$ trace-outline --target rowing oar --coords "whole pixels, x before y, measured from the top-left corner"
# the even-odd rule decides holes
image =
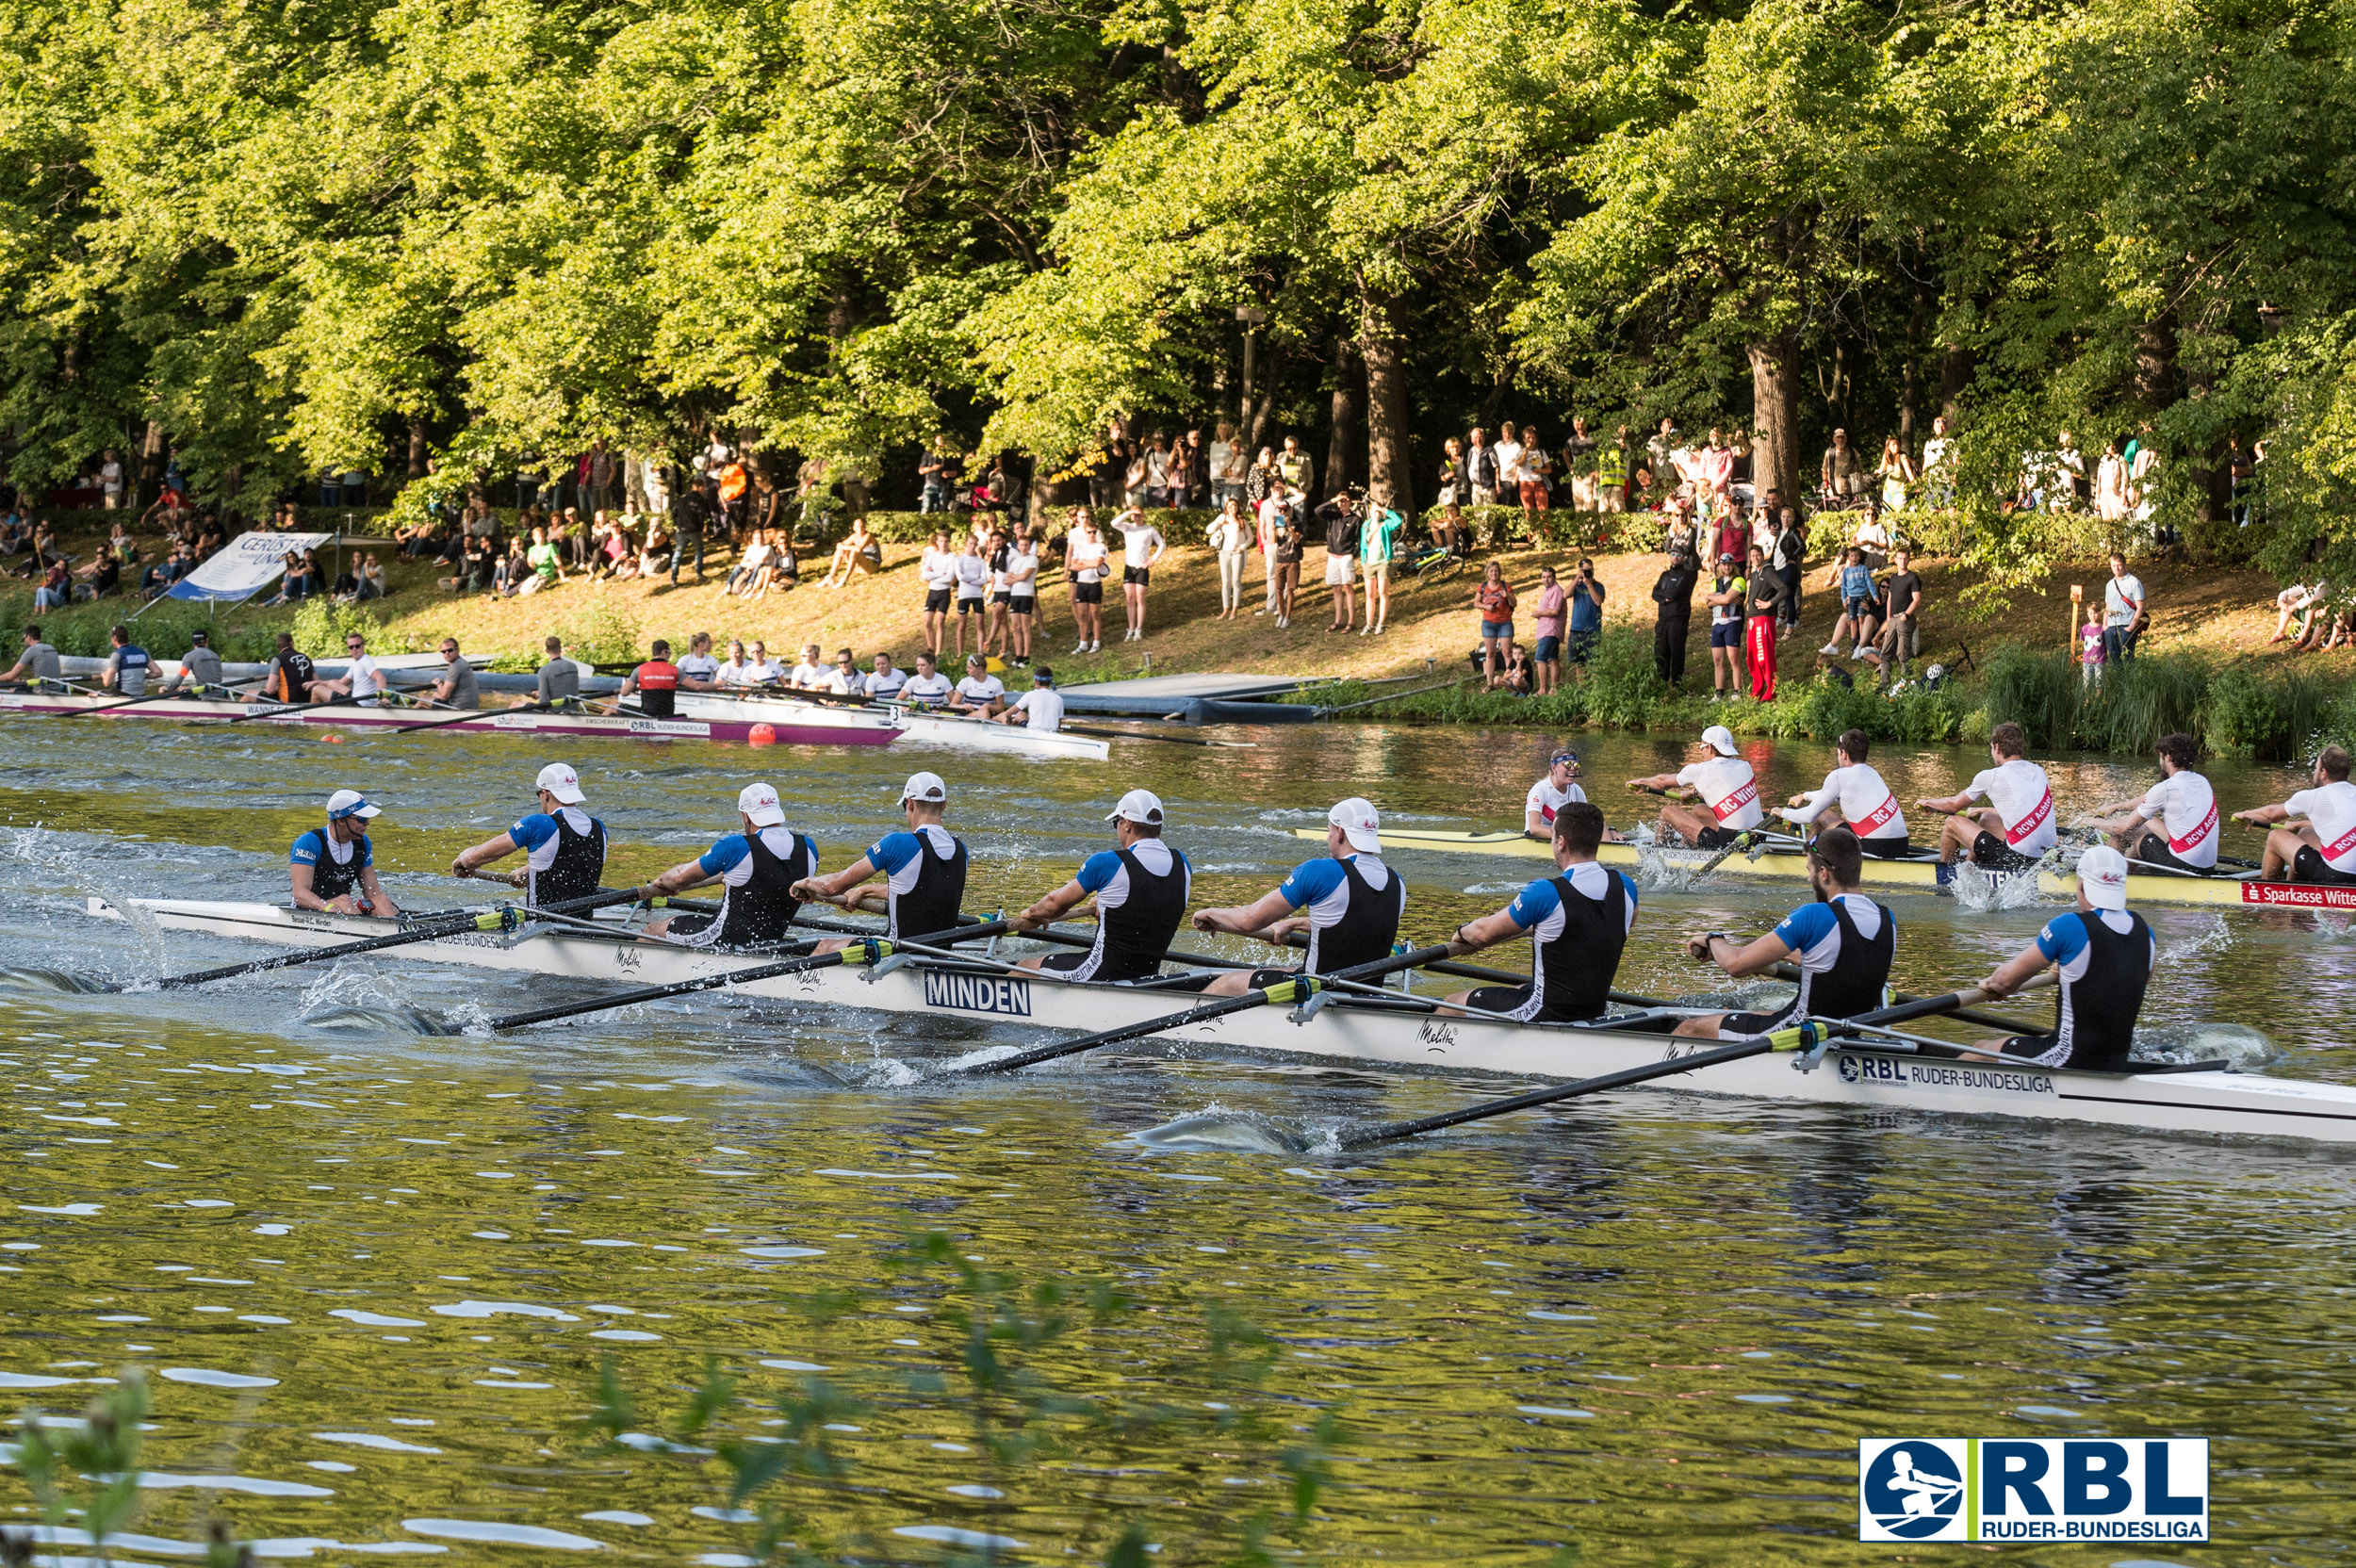
[[[760,980],[849,964],[875,965],[898,950],[919,944],[981,939],[1006,933],[1012,922],[1001,920],[906,939],[873,937],[853,940],[848,946],[831,954],[803,956],[686,981],[641,988],[584,1002],[527,1011],[490,1020],[485,1027],[495,1032],[705,990],[721,988]]]
[[[1772,1053],[1810,1049],[1837,1037],[1934,1014],[1948,1013],[1989,999],[1988,992],[1976,988],[1927,998],[1843,1020],[1815,1020],[1731,1042],[1717,1048],[1488,1102],[1420,1119],[1383,1124],[1342,1135],[1337,1141],[1342,1150],[1357,1150],[1437,1130]],[[2050,971],[2020,988],[2024,990],[2053,981]]]
[[[1155,734],[1065,725],[1059,732],[1112,739],[1137,740],[1209,748],[1255,749],[1258,743]]]
[[[155,983],[163,989],[186,988],[221,980],[425,941],[472,931],[514,930],[519,916],[575,912],[638,900],[642,890],[634,887],[538,907],[503,904],[486,911],[436,918],[394,934],[163,978]]]
[[[1159,1019],[1064,1041],[1051,1042],[1011,1055],[948,1070],[951,1076],[1010,1071],[1056,1058],[1189,1025],[1269,1004],[1311,1001],[1339,980],[1366,980],[1445,957],[1449,950],[1444,945],[1412,951],[1323,975],[1292,974],[1270,986],[1251,989],[1238,996],[1219,999]]]
[[[267,702],[254,712],[237,715],[227,720],[230,725],[318,710],[321,709],[350,706],[379,699],[374,694],[368,698],[357,698],[348,695],[332,698],[324,702],[275,703]]]
[[[69,710],[50,715],[64,718],[73,718],[91,714],[111,712],[151,702],[178,699],[184,696],[194,696],[199,694],[175,692],[155,693],[93,708]]]
[[[551,705],[546,702],[535,702],[506,710],[487,710],[480,709],[462,710],[457,717],[441,719],[395,727],[386,733],[397,735],[433,729],[496,716],[503,712],[528,712],[546,710]]]
[[[1965,1007],[1958,1007],[1950,1015],[1961,1021],[1984,1027],[1997,1028],[2015,1034],[2034,1034],[2041,1031],[2038,1025]],[[1802,978],[1802,971],[1792,963],[1778,963],[1769,972],[1776,979],[1796,984]],[[1890,994],[1896,1003],[1908,1003],[1923,999],[1920,994],[1894,990]]]

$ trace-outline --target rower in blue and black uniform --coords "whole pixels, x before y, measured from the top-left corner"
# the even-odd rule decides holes
[[[1378,814],[1368,800],[1351,796],[1329,810],[1328,856],[1300,864],[1281,886],[1249,906],[1198,910],[1191,921],[1196,929],[1250,936],[1282,947],[1289,934],[1305,929],[1309,939],[1304,965],[1298,968],[1271,968],[1226,972],[1209,983],[1203,994],[1231,997],[1278,983],[1297,973],[1321,974],[1375,962],[1389,956],[1404,911],[1404,880],[1382,861]],[[1287,919],[1296,908],[1306,913]]]
[[[372,860],[372,846],[367,833],[367,822],[381,812],[356,791],[345,790],[333,793],[326,804],[327,825],[303,833],[293,843],[290,853],[290,876],[293,904],[301,909],[391,918],[399,912],[381,886]]]
[[[605,825],[581,808],[585,798],[575,769],[556,761],[544,767],[534,780],[539,812],[523,817],[505,833],[461,852],[451,863],[451,875],[472,878],[483,866],[523,850],[527,855],[527,866],[503,876],[510,885],[527,889],[526,904],[534,907],[589,897],[598,892],[608,846]]]
[[[772,786],[758,781],[744,788],[737,798],[742,830],[718,841],[701,857],[672,868],[646,887],[648,895],[662,896],[716,880],[725,888],[721,908],[714,914],[684,914],[648,923],[649,935],[671,937],[696,947],[749,948],[780,942],[802,908],[795,886],[817,871],[813,841],[788,828],[779,798]]]
[[[2106,845],[2088,849],[2079,862],[2077,907],[2050,920],[2035,940],[1979,984],[1990,997],[2007,996],[2050,965],[2060,969],[2054,1025],[2051,1033],[1987,1041],[1983,1048],[2043,1066],[2119,1072],[2128,1070],[2135,1023],[2155,957],[2155,937],[2142,918],[2127,908],[2128,864],[2124,856]]]
[[[1771,933],[1741,947],[1724,932],[1690,939],[1686,947],[1693,958],[1716,961],[1730,976],[1741,977],[1768,972],[1789,956],[1797,959],[1802,978],[1792,1001],[1773,1013],[1732,1012],[1686,1019],[1674,1032],[1677,1036],[1739,1039],[1814,1018],[1841,1020],[1881,1007],[1894,951],[1894,919],[1890,910],[1860,893],[1863,854],[1856,834],[1843,825],[1819,835],[1808,850],[1808,876],[1818,901],[1793,910]]]
[[[1105,820],[1113,823],[1117,848],[1090,856],[1073,878],[1015,917],[1018,929],[1038,930],[1060,919],[1093,894],[1098,926],[1095,943],[1088,952],[1039,956],[1022,960],[1020,967],[1061,972],[1069,979],[1110,982],[1153,977],[1186,911],[1192,868],[1183,854],[1163,841],[1164,807],[1153,792],[1138,789],[1125,793]]]
[[[1528,934],[1533,945],[1531,981],[1525,986],[1485,986],[1448,997],[1443,1012],[1469,1006],[1523,1021],[1567,1022],[1600,1017],[1609,1007],[1609,996],[1638,906],[1637,887],[1630,879],[1597,863],[1595,856],[1606,833],[1601,808],[1579,800],[1556,807],[1551,825],[1551,845],[1559,874],[1531,881],[1505,909],[1460,926],[1449,943],[1451,956],[1462,956]]]
[[[906,781],[900,802],[908,826],[879,839],[858,862],[832,875],[812,875],[794,884],[794,896],[810,902],[843,900],[846,907],[882,907],[887,915],[887,936],[910,939],[951,931],[958,922],[968,868],[967,847],[944,827],[946,789],[939,776],[927,771],[915,774]],[[827,954],[850,944],[846,940],[822,942],[814,951]],[[880,890],[860,887],[879,874],[887,879]]]
[[[101,679],[103,687],[117,691],[124,697],[139,697],[145,694],[148,680],[153,669],[153,660],[145,649],[132,642],[128,627],[117,624],[110,632],[111,650],[106,662]]]

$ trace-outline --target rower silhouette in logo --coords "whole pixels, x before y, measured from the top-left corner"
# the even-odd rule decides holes
[[[1864,1505],[1878,1527],[1906,1539],[1921,1539],[1939,1533],[1957,1513],[1965,1488],[1955,1463],[1944,1451],[1929,1444],[1901,1443],[1885,1449],[1871,1464],[1863,1483]]]

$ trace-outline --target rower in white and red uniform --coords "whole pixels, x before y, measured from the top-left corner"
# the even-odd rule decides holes
[[[1823,830],[1845,825],[1858,837],[1862,853],[1869,858],[1903,858],[1909,851],[1908,826],[1898,804],[1880,774],[1867,762],[1871,742],[1861,730],[1853,728],[1842,733],[1836,743],[1836,766],[1813,794],[1794,794],[1779,814],[1792,823]]]
[[[1698,812],[1665,798],[1660,811],[1659,828],[1664,835],[1673,831],[1692,847],[1715,850],[1729,845],[1741,832],[1759,827],[1764,820],[1757,778],[1751,764],[1741,757],[1731,732],[1722,725],[1706,727],[1688,765],[1674,775],[1662,774],[1628,780],[1628,788],[1664,793],[1679,790],[1699,800],[1704,809]]]
[[[2056,844],[2058,834],[2050,785],[2043,768],[2025,760],[2026,736],[2018,723],[1997,724],[1989,737],[1992,768],[1976,775],[1965,791],[1950,797],[1919,799],[1918,806],[1948,814],[1940,829],[1939,859],[1949,865],[1967,849],[1973,863],[1988,870],[2017,870],[2037,859]],[[1991,804],[1988,809],[1971,811],[1972,803],[1985,796]]]
[[[2217,865],[2222,825],[2216,793],[2209,780],[2191,769],[2199,745],[2189,734],[2178,733],[2164,737],[2154,746],[2165,776],[2143,795],[2102,806],[2094,815],[2110,820],[2131,812],[2120,822],[2098,821],[2095,825],[2108,831],[2112,844],[2135,861],[2183,871],[2209,873]]]
[[[1583,788],[1577,782],[1580,769],[1577,752],[1566,749],[1555,753],[1550,760],[1549,772],[1531,786],[1526,797],[1524,833],[1529,837],[1550,842],[1554,836],[1553,824],[1560,809],[1565,805],[1588,801]]]
[[[2292,795],[2288,801],[2234,813],[2234,820],[2270,827],[2263,858],[2263,878],[2281,881],[2286,872],[2293,882],[2315,884],[2356,884],[2356,786],[2349,783],[2350,755],[2337,744],[2325,746],[2316,758],[2312,776],[2314,787]],[[2278,825],[2297,817],[2306,820],[2296,827]]]

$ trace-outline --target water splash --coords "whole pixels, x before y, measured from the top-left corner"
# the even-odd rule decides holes
[[[2217,1022],[2195,1022],[2141,1027],[2136,1030],[2133,1054],[2139,1060],[2177,1063],[2221,1061],[2236,1070],[2256,1071],[2283,1060],[2285,1054],[2268,1035],[2246,1025]]]
[[[37,992],[92,993],[108,991],[117,988],[106,980],[95,976],[34,966],[0,966],[0,990],[28,993]]]
[[[1991,873],[1969,861],[1958,861],[1954,869],[1954,878],[1947,888],[1961,907],[1973,912],[1988,912],[2033,906],[2048,901],[2040,890],[2040,876],[2037,869]]]
[[[304,992],[298,1004],[294,1021],[307,1028],[344,1031],[435,1035],[446,1032],[441,1025],[409,1000],[388,989],[384,977],[372,970],[340,964],[315,981]]]
[[[2155,968],[2183,964],[2221,955],[2233,946],[2233,936],[2222,914],[2214,914],[2205,927],[2195,935],[2168,944],[2162,949],[2155,961]]]
[[[1678,847],[1640,847],[1636,880],[1642,890],[1675,892],[1689,891],[1700,879],[1700,868],[1712,858],[1710,853]]]
[[[1200,1111],[1132,1135],[1132,1141],[1154,1151],[1215,1151],[1272,1153],[1306,1153],[1314,1151],[1321,1141],[1339,1148],[1334,1133],[1329,1128],[1320,1139],[1269,1118],[1252,1112],[1229,1110],[1215,1102]]]

